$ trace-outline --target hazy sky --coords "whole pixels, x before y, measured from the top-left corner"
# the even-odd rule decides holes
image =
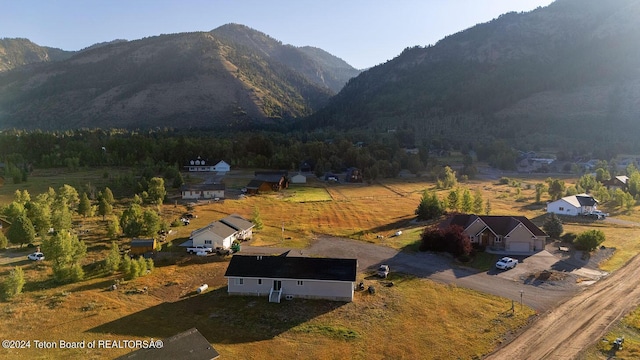
[[[433,44],[446,36],[490,20],[510,11],[528,11],[551,4],[552,0],[315,0],[14,0],[0,0],[0,38],[27,38],[37,44],[69,50],[78,50],[96,43],[118,39],[133,40],[155,35],[196,31],[208,31],[228,23],[237,23],[249,26],[287,44],[319,47],[344,60],[356,68],[362,69],[382,63],[397,56],[407,47]]]

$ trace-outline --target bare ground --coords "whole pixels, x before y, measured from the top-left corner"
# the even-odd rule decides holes
[[[524,331],[507,344],[490,355],[485,359],[575,359],[586,349],[601,338],[608,331],[609,327],[636,307],[640,301],[640,289],[636,283],[640,275],[640,256],[636,256],[624,267],[603,280],[596,283],[549,311],[540,316]]]

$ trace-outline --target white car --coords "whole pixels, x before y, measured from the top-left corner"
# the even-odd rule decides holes
[[[28,255],[28,258],[29,260],[38,261],[44,260],[44,254],[40,252],[35,252],[33,253]]]
[[[502,257],[496,264],[496,268],[503,270],[510,269],[512,269],[516,267],[518,263],[518,261],[519,260],[508,257]]]

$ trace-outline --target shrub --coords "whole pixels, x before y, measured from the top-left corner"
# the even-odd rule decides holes
[[[21,267],[16,267],[12,269],[2,285],[2,293],[3,299],[8,300],[21,293],[25,283],[24,272]]]
[[[599,230],[588,230],[578,235],[574,241],[574,243],[578,249],[589,251],[593,251],[605,241],[605,236],[603,232]]]

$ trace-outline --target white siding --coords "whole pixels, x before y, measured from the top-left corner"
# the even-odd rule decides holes
[[[332,281],[301,279],[276,279],[281,281],[282,296],[291,295],[295,298],[324,299],[339,301],[353,301],[354,283],[349,281]],[[269,292],[273,286],[274,279],[266,278],[262,278],[262,284],[258,284],[258,279],[254,278],[244,278],[242,285],[238,285],[234,277],[228,277],[228,293],[232,295],[245,295],[268,296]],[[298,285],[298,281],[302,281],[302,285]]]
[[[547,213],[553,213],[561,215],[566,215],[575,216],[580,214],[581,208],[576,207],[564,200],[561,199],[556,201],[552,202],[547,205]]]

